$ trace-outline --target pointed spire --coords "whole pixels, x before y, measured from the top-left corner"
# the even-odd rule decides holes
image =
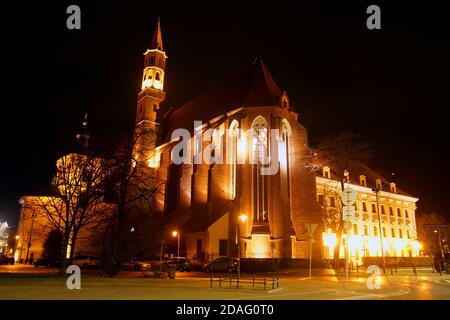
[[[151,43],[150,49],[157,49],[161,51],[163,51],[163,46],[161,29],[160,24],[160,19],[158,16],[158,22],[157,27],[154,34],[153,39]]]

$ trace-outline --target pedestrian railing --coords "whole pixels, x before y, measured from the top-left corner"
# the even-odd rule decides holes
[[[211,272],[210,279],[210,288],[213,288],[215,283],[220,288],[230,288],[239,289],[243,288],[254,289],[263,289],[264,291],[273,290],[279,288],[279,276],[266,277],[262,278],[263,277],[257,278],[254,276],[250,278],[243,278],[235,277],[231,274],[225,277],[220,273],[216,276]]]

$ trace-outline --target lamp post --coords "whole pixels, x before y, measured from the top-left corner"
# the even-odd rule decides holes
[[[30,250],[31,244],[31,240],[33,228],[34,223],[34,219],[36,215],[35,211],[33,211],[32,218],[31,226],[28,238],[27,248],[26,255],[25,264],[29,263],[28,262],[29,248]]]
[[[248,216],[244,214],[242,214],[238,216],[238,220],[236,224],[236,243],[238,252],[238,256],[237,275],[238,279],[240,279],[240,255],[241,257],[240,248],[240,223],[238,222],[246,222],[248,218]],[[238,288],[239,290],[239,286],[238,284]]]
[[[385,265],[386,265],[385,261],[385,257],[383,243],[382,227],[381,222],[381,217],[379,207],[379,202],[378,195],[380,191],[378,188],[374,188],[371,190],[375,193],[376,197],[376,209],[378,218],[379,230],[380,244],[383,262],[383,272],[385,275]]]
[[[178,231],[173,231],[172,234],[173,237],[177,237],[177,257],[181,256],[180,255],[180,235]]]

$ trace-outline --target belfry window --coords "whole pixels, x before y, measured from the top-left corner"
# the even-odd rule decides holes
[[[264,223],[268,223],[268,175],[261,175],[261,169],[269,165],[268,156],[269,155],[268,148],[268,128],[266,120],[259,115],[254,121],[252,125],[252,159],[253,185],[253,204],[254,222]]]

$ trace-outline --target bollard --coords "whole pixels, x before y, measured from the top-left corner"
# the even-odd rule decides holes
[[[255,276],[253,276],[253,288],[255,285]]]
[[[440,262],[439,264],[439,271],[441,277],[442,275],[442,270]]]
[[[213,277],[211,272],[210,277],[210,288],[214,287],[213,286]]]
[[[222,279],[222,275],[223,274],[219,273],[219,286],[221,289]]]
[[[264,278],[264,291],[266,291],[266,286],[267,282],[266,284],[266,278]]]

